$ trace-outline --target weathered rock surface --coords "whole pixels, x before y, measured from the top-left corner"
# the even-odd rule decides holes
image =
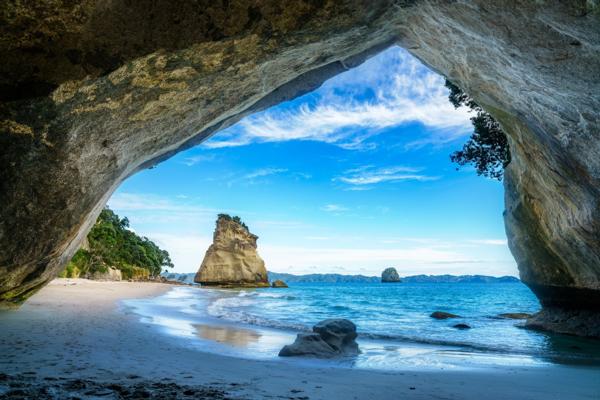
[[[523,281],[531,287],[548,311],[572,309],[600,312],[600,79],[600,7],[596,1],[578,0],[565,2],[516,0],[512,2],[419,0],[331,1],[213,1],[199,2],[57,1],[44,0],[33,2],[0,2],[0,148],[0,302],[3,307],[20,303],[56,275],[77,249],[111,193],[127,177],[197,143],[248,114],[311,90],[325,79],[351,67],[391,44],[397,43],[460,86],[499,121],[508,135],[513,159],[505,174],[506,230]]]
[[[435,311],[429,316],[432,318],[441,320],[445,319],[456,318],[460,318],[460,316],[451,313],[439,311]]]
[[[401,282],[399,275],[396,269],[392,267],[388,268],[386,268],[382,273],[381,278],[381,282],[384,283],[396,283]]]
[[[212,243],[206,252],[204,259],[193,281],[205,285],[212,285],[236,287],[268,287],[267,271],[264,262],[257,252],[257,236],[249,232],[248,227],[226,215],[219,215],[217,221]]]
[[[90,277],[90,279],[97,280],[120,281],[122,280],[122,274],[120,270],[118,269],[109,267],[106,272],[97,272],[93,273]]]
[[[280,279],[273,281],[271,286],[274,288],[288,288],[288,285],[282,280],[278,280]]]
[[[527,313],[504,313],[498,315],[499,318],[510,319],[526,319],[532,317],[532,315]]]
[[[279,356],[308,356],[324,358],[328,358],[347,355],[355,355],[359,353],[359,347],[355,340],[357,336],[356,327],[351,321],[344,319],[329,319],[320,322],[313,327],[313,333],[304,333],[298,334],[294,344],[284,346],[280,351]]]
[[[600,314],[596,312],[584,309],[576,310],[560,308],[556,309],[546,308],[527,319],[525,323],[525,327],[530,329],[537,330],[551,331],[564,334],[582,336],[596,338],[600,338]]]

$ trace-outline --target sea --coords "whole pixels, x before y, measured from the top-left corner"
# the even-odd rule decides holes
[[[600,341],[534,331],[523,328],[523,321],[498,317],[504,313],[536,313],[541,305],[528,287],[519,282],[501,283],[295,283],[284,289],[216,289],[175,285],[168,293],[155,298],[125,300],[121,307],[123,311],[137,316],[141,322],[159,330],[162,334],[201,351],[213,352],[233,357],[275,359],[282,346],[293,342],[297,333],[310,331],[314,324],[327,318],[347,318],[356,324],[361,352],[358,356],[331,361],[304,360],[300,362],[333,362],[342,366],[386,370],[414,368],[425,369],[489,368],[500,365],[533,366],[555,363],[600,366]],[[439,320],[429,317],[434,310],[457,314],[459,318]],[[458,329],[453,326],[459,323],[470,325],[470,329]]]

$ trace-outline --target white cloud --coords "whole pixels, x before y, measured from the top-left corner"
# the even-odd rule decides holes
[[[516,271],[514,261],[501,259],[479,259],[448,249],[439,249],[432,247],[424,246],[402,249],[376,248],[312,248],[289,246],[276,246],[264,245],[259,247],[259,252],[267,264],[267,270],[299,274],[316,273],[361,273],[374,276],[379,275],[384,267],[395,266],[401,275],[411,275],[424,273],[431,274],[486,274],[498,276],[505,275],[514,275]]]
[[[470,240],[469,242],[476,244],[490,245],[497,246],[507,246],[507,240],[505,239],[478,239],[476,240]]]
[[[263,168],[254,171],[243,176],[245,177],[242,178],[250,180],[261,177],[278,174],[280,173],[287,172],[287,169],[281,168]]]
[[[198,200],[188,197],[182,198],[176,195],[171,197],[167,197],[146,193],[139,193],[117,192],[108,200],[108,206],[122,216],[127,216],[132,223],[141,224],[165,224],[171,226],[175,226],[181,224],[191,225],[208,224],[214,222],[218,213],[226,212],[232,214],[249,214],[243,211],[223,208],[216,208],[206,207],[198,203]]]
[[[197,164],[201,162],[210,161],[214,160],[216,156],[212,155],[202,154],[204,155],[197,155],[189,157],[187,157],[181,162],[184,164],[191,167],[192,166]]]
[[[266,168],[262,168],[240,175],[229,180],[227,183],[228,186],[232,186],[236,183],[243,183],[249,185],[263,183],[267,180],[260,178],[265,178],[270,176],[284,173],[289,170],[284,168],[278,168],[268,167]]]
[[[328,204],[322,207],[321,206],[321,210],[329,212],[337,213],[345,211],[348,211],[348,208],[338,204]]]
[[[385,182],[414,181],[430,181],[440,179],[436,176],[430,176],[418,173],[423,169],[403,166],[395,166],[380,168],[373,168],[371,165],[359,168],[345,171],[346,176],[341,176],[333,179],[350,185],[357,186],[372,185]]]
[[[417,60],[402,49],[392,48],[355,69],[333,79],[314,95],[298,106],[291,109],[277,108],[248,117],[232,128],[220,133],[203,145],[209,148],[239,146],[257,142],[272,142],[292,140],[314,140],[333,144],[346,148],[363,148],[374,144],[365,142],[369,137],[379,134],[383,129],[408,123],[419,122],[434,130],[436,135],[409,144],[414,147],[430,142],[437,143],[453,140],[472,132],[468,112],[463,108],[457,110],[449,103],[443,78],[427,69]]]

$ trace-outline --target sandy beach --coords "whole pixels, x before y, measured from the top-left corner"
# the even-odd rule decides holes
[[[161,295],[171,289],[172,285],[135,282],[109,282],[57,279],[40,291],[18,310],[0,312],[0,398],[27,398],[33,389],[39,398],[61,398],[60,393],[74,393],[83,398],[216,398],[253,399],[272,398],[295,399],[569,399],[597,399],[600,395],[600,368],[549,364],[532,367],[499,366],[494,368],[454,371],[383,371],[327,367],[311,367],[301,363],[242,359],[203,352],[161,332],[132,314],[125,313],[119,306],[119,300]],[[23,390],[21,397],[13,392]]]

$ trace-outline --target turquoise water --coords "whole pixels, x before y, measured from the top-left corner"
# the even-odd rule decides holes
[[[126,302],[127,308],[142,316],[143,320],[159,326],[168,334],[196,340],[204,349],[263,357],[274,357],[281,346],[292,341],[296,333],[309,330],[318,321],[329,318],[348,318],[356,324],[363,353],[356,362],[360,365],[371,367],[384,366],[406,362],[407,356],[414,363],[435,363],[448,358],[480,357],[491,363],[498,362],[505,363],[517,360],[521,363],[556,362],[597,364],[600,359],[600,342],[527,330],[521,327],[522,321],[498,318],[498,314],[514,312],[534,313],[541,308],[536,298],[526,286],[520,283],[469,283],[331,284],[298,284],[286,289],[220,290],[192,287],[177,287],[165,295],[155,299],[134,300]],[[438,320],[428,317],[435,310],[450,312],[462,316],[456,319]],[[458,323],[467,323],[472,329],[461,330],[451,327]]]

